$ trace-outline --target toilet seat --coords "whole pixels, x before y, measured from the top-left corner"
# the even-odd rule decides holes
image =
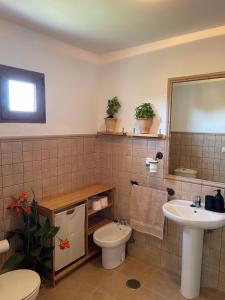
[[[17,270],[5,273],[1,275],[0,276],[0,298],[6,300],[22,300],[29,299],[39,290],[41,282],[40,277],[36,272],[30,270],[24,269],[20,269],[22,270]]]

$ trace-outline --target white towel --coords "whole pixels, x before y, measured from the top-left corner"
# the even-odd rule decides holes
[[[164,224],[165,218],[163,214],[162,209],[163,204],[167,202],[167,196],[168,198],[167,192],[154,189],[137,185],[133,185],[131,193],[130,214],[130,223],[132,228],[137,231],[145,233],[150,234],[160,239],[163,239]]]

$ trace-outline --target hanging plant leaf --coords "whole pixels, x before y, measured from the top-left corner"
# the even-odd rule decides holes
[[[61,227],[51,227],[49,231],[45,234],[44,238],[45,240],[49,240],[53,238],[54,236],[55,238],[55,236],[58,232],[60,228]]]
[[[23,261],[26,256],[24,252],[17,252],[15,253],[4,263],[3,268],[4,269],[12,268],[15,267]]]

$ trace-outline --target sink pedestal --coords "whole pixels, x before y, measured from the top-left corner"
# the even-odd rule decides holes
[[[202,262],[203,242],[204,230],[185,226],[184,225],[183,232],[182,258],[181,288],[181,293],[184,297],[188,299],[192,299],[198,296],[200,292],[201,270]]]

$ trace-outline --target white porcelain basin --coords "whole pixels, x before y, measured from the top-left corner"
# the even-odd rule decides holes
[[[172,200],[163,205],[163,209],[164,215],[169,219],[184,226],[188,226],[196,228],[207,229],[216,229],[225,225],[225,213],[219,213],[208,211],[203,208],[199,208],[191,207],[192,202],[187,200]]]
[[[199,296],[200,291],[201,271],[202,262],[203,244],[204,229],[216,229],[225,225],[225,214],[208,211],[202,208],[191,207],[192,202],[185,200],[172,200],[163,205],[163,212],[166,217],[171,220],[179,224],[183,225],[182,259],[181,286],[181,293],[185,298],[189,299],[193,299]]]

